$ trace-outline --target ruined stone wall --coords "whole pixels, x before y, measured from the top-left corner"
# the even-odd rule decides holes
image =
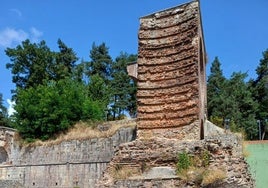
[[[254,182],[248,170],[248,165],[244,159],[242,151],[241,137],[238,136],[231,133],[225,133],[220,135],[208,136],[204,139],[200,141],[199,140],[191,141],[174,140],[163,138],[156,138],[140,140],[138,139],[129,143],[122,144],[105,172],[104,176],[98,184],[100,188],[113,187],[111,188],[122,187],[146,187],[150,188],[154,187],[158,188],[175,187],[184,187],[193,188],[198,187],[241,188],[254,188]],[[191,156],[196,156],[205,151],[209,157],[208,165],[207,169],[216,173],[217,170],[221,169],[226,177],[219,181],[211,182],[211,185],[203,186],[197,181],[191,180],[190,175],[187,181],[175,173],[178,160],[178,153],[187,152]],[[174,169],[174,174],[164,176],[163,174],[148,177],[146,173],[155,167],[162,167]],[[116,172],[121,170],[119,169],[130,169],[129,177],[123,178],[116,178]],[[202,160],[204,159],[196,157],[195,160]]]
[[[0,164],[3,163],[8,163],[10,160],[10,158],[12,151],[13,142],[16,130],[8,127],[2,127],[1,125],[0,130]]]
[[[0,181],[3,180],[15,181],[27,187],[35,188],[37,187],[41,188],[48,187],[88,187],[86,188],[95,187],[96,182],[101,176],[107,165],[110,161],[118,147],[122,143],[129,142],[135,139],[134,128],[129,127],[119,129],[113,136],[106,138],[98,138],[83,140],[64,141],[58,144],[50,145],[22,147],[14,141],[13,137],[8,137],[9,138],[5,145],[9,145],[10,151],[8,151],[8,158],[0,166]],[[7,141],[7,135],[5,133],[2,139]]]
[[[138,127],[139,135],[146,134],[146,130],[151,130],[155,134],[165,136],[167,132],[171,133],[169,138],[179,138],[177,133],[183,131],[181,127],[191,125],[199,130],[201,114],[200,112],[203,108],[205,100],[200,101],[201,92],[205,93],[199,89],[204,89],[200,82],[205,79],[200,79],[200,76],[205,77],[204,71],[204,67],[199,68],[205,64],[200,62],[200,58],[203,59],[204,50],[200,50],[202,41],[200,38],[202,32],[198,2],[192,2],[177,7],[166,10],[140,18],[139,42],[138,65],[138,89],[137,93],[138,105]],[[190,139],[199,139],[199,133],[197,136]],[[185,139],[185,137],[180,137],[180,139]]]

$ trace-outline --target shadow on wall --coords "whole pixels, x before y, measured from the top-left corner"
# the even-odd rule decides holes
[[[0,164],[3,163],[7,162],[8,160],[8,155],[4,147],[0,147]]]

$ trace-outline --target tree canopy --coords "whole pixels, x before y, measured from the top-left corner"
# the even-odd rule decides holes
[[[268,69],[268,52],[265,51],[259,65],[256,70],[257,75],[258,75],[256,79],[251,79],[248,81],[245,79],[249,76],[245,73],[239,72],[234,72],[229,79],[224,77],[221,68],[221,64],[217,56],[212,63],[211,68],[211,72],[208,78],[207,85],[208,91],[208,116],[210,120],[220,126],[224,126],[225,121],[228,119],[231,123],[231,129],[234,131],[241,131],[245,133],[247,139],[254,139],[258,138],[258,134],[259,130],[257,124],[257,120],[261,121],[263,126],[265,126],[265,121],[268,117],[268,105],[267,101],[268,97],[267,87],[268,83],[267,77]],[[262,128],[263,133],[265,128]]]
[[[114,62],[109,54],[109,50],[105,43],[98,45],[93,43],[90,55],[91,60],[87,62],[83,60],[79,63],[76,54],[73,49],[67,46],[61,39],[57,40],[59,51],[51,51],[44,40],[39,43],[32,43],[27,39],[15,48],[6,48],[6,55],[10,58],[10,62],[5,66],[12,71],[12,80],[16,85],[13,97],[16,103],[15,108],[16,112],[13,117],[12,125],[19,131],[24,138],[29,139],[48,139],[59,132],[64,131],[71,127],[77,121],[116,119],[126,111],[133,115],[134,108],[136,101],[132,100],[126,100],[133,98],[136,87],[126,73],[126,67],[128,62],[136,59],[137,55],[127,55],[127,53],[122,53]],[[0,122],[4,121],[6,110],[1,104]],[[113,119],[109,115],[111,106],[114,113]]]
[[[0,126],[9,126],[8,120],[7,109],[4,105],[3,102],[3,96],[0,92]]]
[[[38,43],[31,43],[30,40],[26,40],[16,47],[6,49],[6,55],[10,58],[10,62],[6,64],[7,69],[11,70],[13,82],[16,86],[13,97],[16,103],[15,108],[16,112],[11,121],[8,119],[7,110],[3,104],[2,94],[0,97],[0,124],[6,126],[12,124],[12,126],[18,129],[24,138],[34,139],[37,138],[46,139],[61,131],[65,131],[77,121],[98,120],[112,120],[119,119],[126,116],[136,117],[136,84],[127,74],[127,64],[137,60],[137,55],[122,52],[113,60],[109,53],[109,49],[104,42],[98,45],[94,42],[89,52],[89,61],[82,60],[78,62],[79,59],[73,49],[69,47],[60,39],[57,41],[58,47],[58,51],[53,51],[47,46],[45,40]],[[208,112],[208,118],[219,126],[223,126],[226,119],[230,119],[232,131],[243,131],[249,140],[258,138],[258,133],[257,120],[261,123],[263,133],[268,120],[268,50],[263,52],[263,55],[256,70],[257,78],[246,81],[248,76],[246,73],[238,72],[234,72],[230,78],[224,77],[219,58],[217,57],[213,60],[207,82]]]

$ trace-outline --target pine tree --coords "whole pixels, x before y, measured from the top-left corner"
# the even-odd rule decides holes
[[[98,75],[104,80],[107,85],[109,81],[111,76],[111,71],[112,59],[110,55],[109,56],[109,51],[108,47],[106,47],[105,43],[102,43],[102,44],[98,46],[94,43],[93,42],[92,48],[90,52],[90,55],[91,61],[87,63],[87,68],[86,66],[88,73],[87,71],[88,77],[89,77],[93,75]]]
[[[229,109],[228,104],[231,103],[227,100],[226,96],[226,92],[224,90],[226,83],[226,79],[223,75],[221,68],[221,64],[217,56],[212,63],[210,71],[210,75],[208,76],[207,87],[208,108],[208,118],[215,117],[223,119],[227,116],[224,110]]]
[[[221,65],[217,57],[216,57],[212,64],[211,73],[208,78],[208,111],[210,120],[211,120],[218,125],[223,126],[226,119],[229,119],[231,123],[231,131],[245,131],[247,138],[252,139],[256,137],[258,131],[256,125],[256,115],[255,113],[258,105],[254,100],[250,86],[250,84],[245,82],[247,75],[246,73],[236,72],[233,73],[230,79],[226,79],[223,75],[220,67]]]
[[[136,101],[134,102],[132,98],[134,95],[135,89],[135,85],[133,84],[133,80],[128,76],[127,69],[127,64],[131,62],[136,61],[137,57],[136,55],[129,55],[126,53],[121,53],[116,59],[112,66],[112,76],[111,85],[112,101],[112,105],[113,119],[120,116],[124,115],[125,111],[130,110],[134,110],[129,107],[131,107],[135,108]]]
[[[257,77],[253,85],[254,89],[254,96],[259,105],[259,107],[257,113],[257,117],[258,119],[263,121],[266,119],[268,119],[268,48],[267,50],[263,52],[263,57],[260,61],[259,65],[256,70],[257,76]]]
[[[252,93],[250,87],[249,83],[246,83],[245,80],[247,78],[247,74],[245,73],[237,72],[239,73],[233,73],[231,77],[228,81],[228,85],[227,89],[228,95],[232,100],[231,101],[232,107],[228,113],[234,124],[232,128],[233,128],[233,131],[245,131],[246,134],[248,139],[252,139],[256,137],[258,132],[256,125],[256,115],[257,105],[256,101],[254,101]]]
[[[55,76],[56,76],[55,80],[60,80],[71,76],[73,72],[75,67],[75,63],[78,59],[78,58],[72,48],[67,47],[63,42],[62,40],[58,39],[58,46],[60,51],[57,53],[56,54],[56,64],[55,68],[56,68],[55,72]]]
[[[8,126],[8,120],[7,109],[3,104],[3,96],[0,92],[0,126]]]
[[[13,49],[12,48],[8,48],[5,50],[6,54],[10,59],[11,63],[6,64],[6,68],[11,69],[12,75],[13,73],[12,79],[13,83],[15,83],[17,88],[27,88],[36,86],[42,84],[46,81],[52,79],[54,75],[53,68],[53,64],[55,55],[48,47],[44,40],[37,44],[35,43],[31,44],[29,40],[24,40],[22,44]]]

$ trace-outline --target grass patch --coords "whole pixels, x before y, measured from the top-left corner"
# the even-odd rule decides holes
[[[177,172],[180,173],[184,172],[182,171],[187,171],[190,167],[191,165],[192,167],[192,159],[189,155],[189,154],[184,151],[184,152],[178,154]]]
[[[189,183],[189,182],[193,183],[198,186],[206,186],[215,185],[222,181],[226,177],[226,173],[224,170],[218,169],[209,170],[210,155],[209,151],[205,150],[204,150],[199,153],[195,155],[191,155],[189,154],[185,151],[181,153],[178,154],[177,170],[177,174],[185,183]]]
[[[225,171],[221,169],[216,169],[212,170],[205,171],[207,172],[205,174],[204,172],[202,183],[203,186],[211,186],[215,185],[216,187],[216,185],[221,183],[226,177],[227,176]]]
[[[197,185],[201,185],[201,184],[203,180],[204,174],[206,170],[206,169],[202,167],[200,168],[192,166],[187,169],[184,169],[182,170],[177,174],[179,178],[181,178],[183,182],[187,183],[191,182]]]
[[[191,167],[208,167],[209,165],[210,157],[210,153],[206,150],[202,150],[201,153],[194,155],[189,155],[186,151],[182,151],[184,152],[178,154],[177,171],[179,174],[180,172],[180,171],[189,169]]]
[[[122,180],[127,179],[133,176],[137,175],[141,175],[141,174],[140,170],[136,167],[134,167],[126,166],[121,164],[117,164],[112,168],[111,173],[112,177],[117,180]]]
[[[246,158],[250,156],[250,153],[247,149],[247,145],[249,145],[245,142],[242,142],[242,149],[243,157],[245,157]]]

